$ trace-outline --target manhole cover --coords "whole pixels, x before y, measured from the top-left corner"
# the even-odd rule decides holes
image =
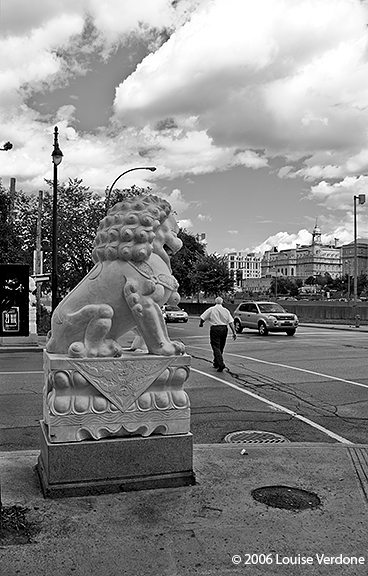
[[[258,488],[251,492],[253,498],[257,501],[272,507],[297,511],[316,508],[320,506],[321,502],[320,498],[316,494],[302,489],[285,486],[268,486],[264,487]]]
[[[285,437],[274,433],[269,432],[252,430],[242,431],[233,432],[225,436],[224,441],[228,443],[281,443],[290,442]]]

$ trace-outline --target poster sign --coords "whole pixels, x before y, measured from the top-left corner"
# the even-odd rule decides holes
[[[20,329],[19,312],[19,307],[12,307],[7,310],[2,310],[2,329],[4,333],[15,332],[19,333]]]
[[[29,266],[21,264],[0,264],[0,316],[1,320],[0,329],[0,336],[29,336]]]

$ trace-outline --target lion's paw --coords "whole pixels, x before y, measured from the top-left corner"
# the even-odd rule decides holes
[[[99,346],[97,356],[100,357],[120,357],[123,353],[123,348],[115,341],[110,339],[105,341]]]
[[[89,346],[84,344],[83,342],[76,342],[72,343],[69,347],[68,353],[69,357],[74,358],[83,358],[87,357],[91,358],[100,357],[119,357],[123,354],[123,349],[116,341],[112,340],[106,340],[97,345]]]
[[[175,341],[171,341],[166,343],[161,343],[160,348],[159,354],[162,355],[181,355],[185,353],[185,347],[183,343],[181,342]]]
[[[87,355],[87,350],[83,342],[73,342],[69,347],[68,352],[68,356],[74,358],[79,358],[86,357]]]

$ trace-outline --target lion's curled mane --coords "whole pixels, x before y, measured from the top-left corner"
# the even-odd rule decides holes
[[[118,203],[109,210],[108,214],[100,223],[95,240],[92,258],[94,262],[119,259],[125,261],[141,262],[149,259],[153,249],[153,242],[156,236],[156,231],[162,223],[169,215],[171,211],[171,205],[165,200],[152,195],[127,199]]]

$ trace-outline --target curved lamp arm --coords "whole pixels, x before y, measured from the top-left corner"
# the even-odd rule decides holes
[[[105,212],[107,213],[109,206],[111,193],[117,181],[124,175],[132,171],[139,170],[148,170],[154,172],[157,168],[152,166],[150,167],[137,167],[129,169],[120,174],[114,181],[110,187],[108,193],[106,197],[105,206]]]

